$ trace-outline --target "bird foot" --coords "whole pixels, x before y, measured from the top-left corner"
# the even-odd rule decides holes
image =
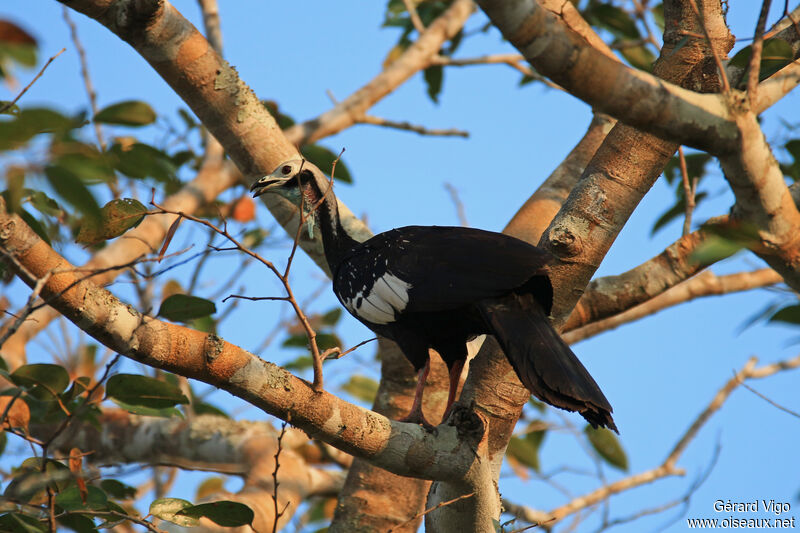
[[[424,416],[421,410],[412,410],[408,415],[402,418],[398,419],[399,422],[412,423],[420,425],[427,431],[433,433],[437,431],[435,426],[427,421]]]

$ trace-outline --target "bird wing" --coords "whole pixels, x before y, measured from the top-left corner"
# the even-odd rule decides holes
[[[409,285],[405,312],[421,312],[440,311],[459,308],[486,298],[499,296],[523,285],[534,276],[543,273],[542,268],[551,260],[551,255],[545,251],[520,240],[503,234],[464,227],[408,226],[383,233],[363,243],[380,255],[376,264],[384,263],[387,274]],[[393,297],[387,290],[387,297]]]

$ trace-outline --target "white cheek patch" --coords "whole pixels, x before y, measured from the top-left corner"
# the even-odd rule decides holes
[[[376,324],[386,324],[394,321],[397,313],[405,309],[408,302],[408,291],[411,285],[391,274],[387,273],[376,280],[369,294],[365,297],[361,291],[352,298],[344,302],[346,308],[352,313],[363,319]]]

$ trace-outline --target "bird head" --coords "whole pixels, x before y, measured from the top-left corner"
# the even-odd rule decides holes
[[[254,198],[266,193],[274,193],[284,197],[296,204],[299,204],[300,196],[299,175],[306,172],[313,173],[308,162],[301,159],[293,159],[281,163],[271,174],[264,176],[258,180],[252,185],[251,190]]]
[[[281,163],[272,173],[261,178],[254,183],[250,189],[254,198],[267,193],[272,193],[283,197],[298,206],[302,205],[304,218],[308,227],[309,238],[313,238],[314,227],[316,220],[316,215],[315,211],[319,204],[319,199],[330,191],[330,185],[322,172],[314,164],[302,159],[292,159]]]

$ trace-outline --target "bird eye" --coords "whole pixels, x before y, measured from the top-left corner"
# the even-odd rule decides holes
[[[286,165],[282,167],[281,171],[284,175],[288,175],[291,171],[291,166],[287,165]]]

